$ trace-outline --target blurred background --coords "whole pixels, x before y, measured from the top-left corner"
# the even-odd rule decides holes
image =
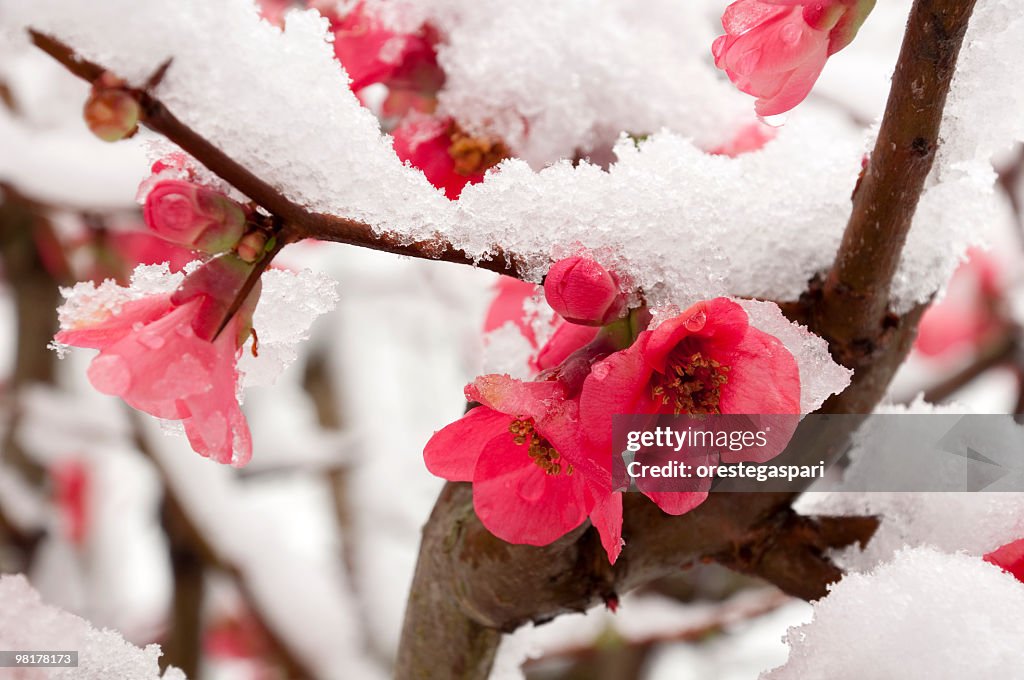
[[[324,272],[339,282],[339,307],[316,322],[296,361],[273,386],[247,390],[244,405],[256,441],[252,464],[240,471],[198,457],[183,438],[90,387],[84,378],[89,352],[74,352],[62,360],[47,347],[55,330],[60,286],[111,278],[124,282],[136,265],[168,262],[176,270],[192,257],[147,234],[135,196],[157,138],[145,131],[126,143],[106,144],[91,136],[80,117],[89,88],[19,39],[0,43],[0,573],[25,573],[47,602],[118,631],[135,644],[161,643],[166,661],[201,679],[388,678],[419,544],[419,533],[442,483],[423,468],[421,448],[433,432],[462,414],[462,386],[483,369],[488,350],[482,328],[497,277],[457,265],[421,262],[330,244],[306,243],[286,248],[276,265]],[[753,678],[787,658],[781,638],[787,627],[807,620],[810,606],[713,565],[698,565],[622,599],[617,615],[600,608],[506,637],[494,677],[569,678]],[[1018,148],[999,160],[1001,218],[994,250],[973,252],[923,323],[916,351],[892,387],[893,402],[956,400],[971,412],[1024,413],[1024,354],[1021,343],[1021,202],[1024,198],[1024,156]],[[856,49],[838,54],[809,105],[864,126],[879,112],[895,47],[891,25],[868,23]],[[833,86],[851,72],[865,74],[856,93]]]

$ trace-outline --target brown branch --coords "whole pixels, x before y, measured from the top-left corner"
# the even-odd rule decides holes
[[[289,199],[280,191],[250,171],[180,120],[149,91],[135,90],[135,95],[142,109],[141,122],[147,127],[163,135],[194,157],[210,170],[269,212],[284,221],[287,242],[310,238],[336,242],[418,258],[472,265],[514,277],[519,275],[520,258],[513,254],[496,251],[491,259],[477,262],[465,252],[440,237],[429,240],[409,243],[399,235],[377,232],[368,224],[337,216],[312,212]],[[79,77],[93,83],[106,69],[101,66],[78,57],[72,48],[52,37],[35,31],[30,32],[33,43]]]
[[[959,52],[975,0],[916,0],[913,6],[876,143],[862,181],[854,196],[852,212],[841,244],[814,311],[815,326],[835,342],[833,350],[843,364],[856,368],[862,355],[871,349],[874,340],[885,332],[890,289],[921,193],[934,161],[942,115]]]

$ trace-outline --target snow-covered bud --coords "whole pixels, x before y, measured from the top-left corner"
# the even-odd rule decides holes
[[[137,132],[140,115],[140,107],[134,96],[125,90],[116,88],[95,87],[84,105],[83,115],[88,128],[99,138],[108,142],[115,142],[132,136]]]
[[[570,257],[555,263],[549,271],[544,283],[545,298],[552,309],[566,320],[577,324],[597,326],[605,325],[620,317],[625,307],[625,301],[613,276],[594,260],[582,257]]]
[[[231,250],[242,236],[247,218],[242,206],[221,193],[181,180],[164,180],[155,185],[146,198],[144,216],[146,223],[155,234],[166,240],[203,252],[215,253]]]

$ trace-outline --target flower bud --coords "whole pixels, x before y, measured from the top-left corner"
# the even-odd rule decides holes
[[[113,142],[133,136],[137,131],[141,108],[135,98],[125,90],[119,89],[95,88],[86,102],[83,111],[85,121],[90,130],[99,138],[108,142]]]
[[[572,257],[561,260],[552,266],[544,282],[544,289],[547,302],[559,315],[569,322],[585,325],[606,325],[620,316],[625,308],[625,301],[613,276],[599,264],[591,259],[580,257]]]
[[[171,297],[171,303],[180,306],[196,298],[202,298],[202,303],[192,322],[193,331],[201,339],[212,341],[227,319],[227,313],[237,297],[241,295],[247,280],[254,270],[254,265],[243,261],[235,253],[226,253],[205,263],[189,275],[185,279]],[[252,328],[252,317],[259,298],[261,286],[259,280],[248,294],[236,313],[239,319],[236,343],[239,348],[249,336]]]
[[[230,250],[242,237],[246,221],[245,211],[239,204],[220,193],[182,180],[165,180],[156,184],[146,197],[144,216],[146,223],[155,234],[166,240],[203,252],[216,253]]]

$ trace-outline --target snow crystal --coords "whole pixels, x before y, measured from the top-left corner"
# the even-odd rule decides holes
[[[307,270],[295,273],[284,270],[270,269],[262,277],[262,290],[254,318],[254,327],[258,334],[258,357],[254,357],[251,351],[245,351],[239,363],[245,387],[269,384],[297,358],[297,346],[308,337],[310,327],[316,318],[334,309],[338,299],[337,284],[327,276]]]
[[[0,640],[0,648],[8,650],[66,650],[79,652],[79,666],[75,668],[51,668],[32,677],[46,677],[55,680],[104,680],[118,678],[179,680],[185,678],[178,669],[169,669],[162,677],[157,663],[161,653],[158,645],[153,644],[141,649],[128,643],[116,631],[95,629],[83,619],[43,603],[39,595],[23,576],[0,576]]]
[[[1010,575],[974,556],[950,555],[920,547],[899,553],[893,561],[868,574],[849,574],[831,588],[830,594],[815,604],[813,622],[790,630],[787,639],[791,649],[788,663],[761,676],[765,680],[784,680],[828,677],[833,680],[860,680],[864,678],[893,678],[939,680],[1024,677],[1024,655],[1020,655],[1020,640],[1024,630],[1019,613],[1024,607],[1024,585]]]
[[[818,409],[830,395],[841,392],[848,386],[853,372],[841,366],[832,359],[826,342],[800,325],[785,318],[775,303],[740,299],[739,304],[745,309],[750,319],[751,325],[779,339],[796,359],[799,367],[801,394],[801,413],[810,413]]]
[[[530,358],[535,349],[514,322],[508,321],[503,325],[485,334],[483,339],[484,345],[484,351],[482,373],[488,373],[507,374],[514,378],[529,379],[532,373],[529,363]]]

